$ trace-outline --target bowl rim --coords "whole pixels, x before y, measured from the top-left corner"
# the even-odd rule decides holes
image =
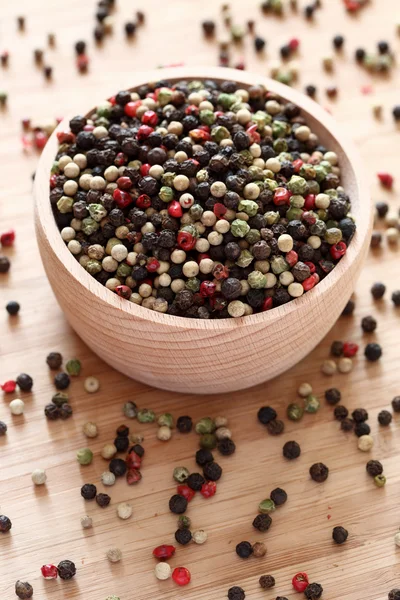
[[[316,120],[334,139],[348,159],[352,181],[358,198],[357,230],[346,254],[329,274],[315,288],[283,305],[270,310],[238,318],[214,319],[201,319],[181,317],[153,311],[122,298],[104,286],[86,271],[69,251],[60,234],[53,215],[49,198],[49,176],[58,145],[56,134],[69,126],[69,117],[65,118],[56,128],[50,137],[41,155],[36,173],[34,184],[35,216],[37,230],[41,229],[57,258],[68,271],[79,285],[83,286],[100,300],[129,317],[181,329],[219,331],[231,331],[247,325],[264,326],[303,308],[318,296],[326,294],[353,264],[361,251],[366,237],[371,229],[373,216],[367,181],[359,154],[355,146],[343,132],[341,127],[326,110],[313,100],[297,90],[264,76],[255,73],[220,67],[188,67],[172,67],[135,73],[128,89],[132,90],[145,83],[163,79],[171,81],[194,79],[232,80],[245,86],[261,84],[284,99],[298,105],[304,113]],[[361,210],[361,203],[366,205],[368,200],[369,211]],[[85,114],[91,114],[93,108]]]

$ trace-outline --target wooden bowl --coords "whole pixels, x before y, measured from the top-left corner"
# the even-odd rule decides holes
[[[309,124],[324,145],[338,154],[343,185],[351,198],[352,212],[357,222],[357,231],[346,254],[332,272],[313,289],[301,297],[273,310],[237,319],[211,320],[189,319],[155,312],[118,297],[90,276],[68,250],[55,223],[49,200],[49,176],[58,143],[54,132],[42,153],[35,179],[35,219],[38,244],[47,275],[56,297],[70,324],[89,347],[105,361],[124,374],[153,386],[179,392],[207,394],[240,390],[271,379],[293,366],[315,347],[331,328],[341,313],[352,292],[368,249],[372,224],[372,212],[368,187],[355,149],[342,135],[337,124],[326,111],[309,98],[286,86],[256,74],[231,69],[182,67],[134,75],[133,88],[148,81],[194,79],[234,80],[244,88],[254,84],[264,84],[267,89],[300,106]],[[57,129],[66,129],[66,120]]]

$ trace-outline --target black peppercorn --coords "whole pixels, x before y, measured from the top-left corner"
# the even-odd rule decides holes
[[[344,42],[345,41],[343,36],[341,35],[336,35],[333,39],[333,45],[336,50],[338,50],[342,49]]]
[[[307,587],[304,592],[305,596],[306,596],[307,600],[319,600],[319,599],[322,595],[323,589],[321,585],[317,583],[312,583],[307,586]]]
[[[199,473],[193,473],[188,476],[186,483],[193,491],[200,491],[205,481],[204,477]]]
[[[362,422],[360,423],[356,423],[355,427],[354,428],[354,432],[358,438],[364,435],[369,435],[371,430],[369,426],[366,422]]]
[[[259,36],[256,36],[254,40],[254,45],[256,52],[261,52],[265,47],[266,43],[265,39]]]
[[[365,409],[361,408],[359,409],[355,409],[352,414],[352,418],[356,423],[360,423],[368,420],[368,413]]]
[[[54,379],[54,384],[55,386],[58,390],[62,390],[68,388],[70,384],[70,378],[68,374],[64,372],[61,372],[56,375]]]
[[[17,384],[21,390],[27,392],[31,391],[33,385],[33,381],[32,377],[25,373],[23,373],[17,376],[16,380]]]
[[[272,523],[272,520],[269,514],[259,514],[254,519],[252,524],[254,528],[261,532],[265,532],[268,531]]]
[[[118,452],[124,452],[128,449],[129,445],[129,441],[128,437],[120,435],[116,437],[114,441],[114,445],[116,446]]]
[[[376,212],[377,210],[378,217],[383,218],[385,217],[388,212],[389,208],[388,204],[386,202],[380,201],[375,204]]]
[[[117,436],[121,436],[125,437],[129,435],[129,427],[128,427],[125,425],[121,425],[117,428],[116,432]]]
[[[283,456],[288,459],[291,460],[295,459],[299,457],[301,453],[301,449],[298,443],[294,441],[287,441],[283,447]]]
[[[275,578],[271,575],[262,575],[259,580],[259,584],[262,589],[270,589],[275,586]]]
[[[340,403],[341,397],[341,391],[335,388],[331,388],[325,391],[325,398],[328,403],[329,404],[333,406],[334,405],[338,404],[339,401]],[[345,416],[347,416],[347,412]]]
[[[126,22],[124,26],[125,32],[127,37],[130,37],[134,35],[136,30],[136,23],[129,21],[130,22]]]
[[[314,4],[310,4],[305,7],[304,10],[305,17],[310,20],[314,17],[315,6]]]
[[[96,497],[97,491],[97,487],[93,484],[84,484],[81,488],[81,496],[86,500],[92,500]]]
[[[367,473],[372,477],[375,477],[382,474],[383,472],[383,467],[380,461],[374,460],[369,460],[366,466]]]
[[[389,592],[388,596],[388,600],[400,600],[400,589],[393,589]]]
[[[213,463],[208,463],[204,466],[203,471],[204,477],[208,480],[213,481],[217,481],[221,478],[222,474],[222,468],[215,462],[211,462]]]
[[[365,348],[364,354],[368,361],[374,362],[380,359],[382,355],[382,349],[380,345],[376,343],[369,343]]]
[[[322,463],[314,463],[310,468],[309,472],[312,479],[317,482],[320,483],[324,482],[328,478],[329,472],[329,470],[327,466]]]
[[[73,409],[72,409],[71,405],[66,402],[63,402],[59,408],[59,415],[61,419],[65,420],[71,417],[73,413]]]
[[[309,97],[314,98],[317,92],[317,89],[315,85],[310,84],[308,85],[307,85],[305,89],[306,93]]]
[[[120,477],[126,474],[127,468],[126,462],[124,460],[117,458],[115,458],[110,461],[109,465],[109,469],[111,473],[113,473],[116,477]]]
[[[271,407],[267,406],[265,406],[260,408],[257,414],[257,417],[260,422],[264,425],[266,425],[273,420],[276,419],[277,415],[276,411]]]
[[[355,307],[355,303],[353,300],[349,300],[346,305],[342,312],[342,316],[348,316],[353,314]]]
[[[65,580],[69,580],[73,578],[74,577],[76,573],[76,569],[75,564],[71,561],[67,560],[63,560],[57,565],[58,573],[61,579]],[[104,495],[106,494],[101,494]]]
[[[342,356],[343,352],[343,346],[344,346],[343,342],[339,341],[334,341],[331,346],[331,347],[330,351],[332,355],[338,357]]]
[[[204,20],[202,23],[202,25],[203,31],[205,35],[210,37],[214,35],[215,29],[215,25],[214,21],[210,20]]]
[[[214,458],[212,453],[210,450],[201,448],[196,452],[195,459],[197,464],[202,467],[206,465],[206,464],[214,461]]]
[[[12,526],[12,522],[11,521],[8,517],[4,515],[0,515],[0,533],[6,533],[10,530]]]
[[[77,55],[81,55],[85,53],[86,47],[86,42],[82,40],[80,40],[75,43],[75,51]]]
[[[394,411],[394,412],[399,413],[400,411],[400,396],[397,396],[393,398],[392,403],[392,407]]]
[[[45,407],[44,412],[47,419],[51,420],[55,420],[59,418],[60,416],[59,407],[52,403],[45,405]]]
[[[236,452],[236,447],[235,443],[230,439],[228,438],[222,438],[224,439],[218,441],[217,445],[217,449],[220,453],[221,454],[225,456],[229,456]]]
[[[371,316],[367,316],[363,318],[361,322],[361,326],[364,332],[367,333],[371,333],[375,330],[377,326],[377,322],[375,318]]]
[[[239,279],[234,278],[230,277],[223,280],[221,286],[221,291],[225,298],[230,300],[234,300],[240,296],[242,292],[242,288]]]
[[[271,492],[270,497],[272,499],[276,506],[278,506],[283,505],[287,500],[287,494],[283,489],[279,488],[276,488]]]
[[[341,430],[347,432],[353,431],[355,424],[355,423],[352,419],[348,418],[345,418],[341,420]]]
[[[6,305],[6,309],[10,316],[16,316],[18,313],[20,309],[20,306],[18,302],[14,301],[9,301]]]
[[[376,284],[375,282],[371,288],[371,293],[374,299],[379,300],[377,299],[381,299],[384,295],[386,290],[386,286],[382,283],[381,282],[377,282]]]
[[[386,41],[379,41],[377,45],[379,53],[381,54],[385,54],[388,53],[390,48],[388,42]]]
[[[243,589],[238,586],[234,586],[229,589],[227,594],[228,600],[245,600],[245,593]]]
[[[7,430],[7,424],[2,421],[0,421],[0,436],[4,436],[6,434]]]
[[[400,290],[397,290],[392,293],[391,299],[395,307],[400,307]]]
[[[236,552],[237,554],[240,558],[245,559],[249,558],[253,552],[253,548],[251,543],[247,541],[243,541],[236,545]]]
[[[267,430],[269,434],[274,435],[280,435],[284,430],[284,423],[283,421],[278,419],[274,419],[267,424]]]
[[[345,543],[348,537],[348,531],[344,528],[340,526],[337,526],[333,528],[332,537],[335,542],[340,545],[341,544]]]
[[[188,502],[187,503],[187,499],[183,496],[179,494],[175,494],[170,498],[169,503],[169,508],[172,513],[177,514],[182,514],[186,511]]]
[[[349,413],[348,409],[344,406],[343,405],[339,405],[335,407],[334,411],[334,415],[335,419],[340,421],[346,418],[348,418],[347,417]]]
[[[144,456],[145,452],[144,447],[139,444],[135,444],[129,449],[129,453],[131,452],[135,452],[141,459]]]
[[[108,506],[110,503],[111,499],[109,495],[104,493],[100,493],[96,495],[96,501],[99,506],[103,508]]]
[[[364,59],[366,55],[366,51],[362,48],[357,48],[355,54],[355,58],[357,62],[362,62]]]
[[[187,545],[192,539],[192,534],[190,530],[186,528],[182,528],[184,529],[178,529],[175,533],[175,538],[177,542],[178,543],[182,545]]]
[[[179,432],[182,433],[187,433],[191,432],[193,426],[193,422],[190,416],[179,416],[177,420],[176,426]]]
[[[393,417],[392,418],[392,414],[388,411],[386,410],[382,410],[378,415],[378,421],[380,425],[386,426],[390,425],[391,422]]]
[[[6,256],[0,256],[0,273],[4,274],[8,272],[10,268],[11,264],[9,260]]]
[[[18,580],[15,585],[15,592],[18,597],[22,600],[30,599],[33,595],[33,587],[27,582],[23,582],[19,580]]]

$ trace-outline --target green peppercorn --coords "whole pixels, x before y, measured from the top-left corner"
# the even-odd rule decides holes
[[[237,260],[236,259],[236,264],[241,267],[244,268],[248,267],[253,261],[254,257],[249,250],[242,250]]]
[[[331,229],[327,229],[325,233],[324,238],[326,242],[332,245],[336,244],[342,240],[342,231],[338,228],[329,228]]]
[[[173,200],[174,196],[174,192],[172,188],[167,186],[162,186],[159,192],[159,197],[162,201],[167,203]]]
[[[203,434],[200,438],[199,444],[201,448],[208,449],[210,450],[216,448],[217,444],[217,439],[215,435],[213,434]]]
[[[264,289],[267,282],[267,279],[264,274],[263,274],[259,271],[252,271],[248,276],[248,283],[252,289]]]
[[[271,269],[274,274],[277,275],[290,270],[290,266],[283,256],[278,255],[280,256],[275,256],[271,259],[270,264],[271,262]]]
[[[81,362],[77,359],[70,359],[66,364],[66,370],[70,376],[77,376],[80,374],[81,368]]]
[[[212,125],[216,121],[216,117],[214,111],[206,109],[207,110],[201,110],[199,114],[200,121],[204,124],[208,125]]]
[[[317,397],[312,394],[310,394],[304,399],[304,403],[305,407],[304,408],[306,412],[311,413],[315,413],[319,410],[320,406],[320,403]]]
[[[290,420],[294,421],[298,421],[302,418],[304,413],[304,409],[300,406],[298,404],[292,403],[287,407],[287,416]]]
[[[83,448],[79,450],[78,451],[76,456],[79,463],[79,464],[84,465],[90,465],[93,459],[93,452],[88,448]]]
[[[236,219],[232,222],[231,227],[231,232],[235,237],[239,237],[242,238],[246,236],[250,229],[250,227],[247,223],[247,222],[240,219]]]
[[[130,401],[126,402],[123,406],[123,414],[128,418],[136,418],[137,414],[137,407],[135,403]]]
[[[107,216],[107,211],[104,207],[103,205],[94,203],[88,205],[88,208],[91,218],[98,223],[105,217]]]
[[[140,409],[137,413],[137,418],[140,423],[150,423],[154,422],[156,417],[154,411],[147,409]]]
[[[185,467],[175,467],[173,473],[173,479],[179,483],[183,483],[186,481],[190,474],[189,470]]]
[[[68,394],[61,392],[56,392],[52,397],[52,403],[56,405],[57,407],[61,407],[64,403],[68,403],[69,402],[69,398]]]
[[[89,236],[96,232],[99,228],[99,223],[97,223],[94,219],[90,217],[87,217],[82,220],[81,227],[81,231],[86,234],[85,235]],[[120,243],[120,240],[118,240],[118,243]]]
[[[206,417],[201,419],[196,423],[195,428],[196,433],[201,434],[207,434],[212,433],[214,432],[216,427],[215,426],[214,420],[209,417]]]
[[[276,508],[275,504],[272,500],[268,498],[260,502],[258,509],[260,513],[264,514],[272,512],[276,510]]]
[[[73,198],[66,196],[62,196],[57,202],[57,207],[58,211],[62,214],[66,214],[72,212],[73,200]],[[83,226],[82,229],[83,231]]]
[[[230,139],[231,135],[228,129],[222,126],[218,126],[214,128],[213,128],[211,132],[211,136],[213,141],[217,143],[219,143],[224,139]]]
[[[190,518],[185,515],[180,515],[178,518],[178,529],[190,529],[191,525],[191,521]]]
[[[287,188],[294,194],[303,196],[306,193],[307,189],[307,184],[306,180],[302,177],[295,175],[293,175],[287,184]]]
[[[386,483],[386,477],[382,474],[381,474],[374,477],[374,482],[377,487],[384,487]]]
[[[174,427],[174,421],[173,417],[170,413],[166,413],[159,416],[157,422],[160,427],[162,426],[166,426],[170,428]]]
[[[239,201],[238,210],[245,213],[250,216],[255,216],[257,213],[259,208],[257,203],[252,200],[247,200],[243,199]]]

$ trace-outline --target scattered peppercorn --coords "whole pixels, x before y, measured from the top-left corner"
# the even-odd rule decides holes
[[[19,580],[18,580],[15,585],[15,592],[18,597],[22,600],[30,599],[33,595],[33,587],[27,582],[23,582]]]
[[[210,481],[217,481],[221,478],[222,474],[222,468],[215,462],[210,462],[212,463],[207,463],[203,468],[203,473],[205,478]]]
[[[245,594],[244,590],[240,587],[236,586],[232,586],[228,591],[228,595],[227,593],[228,600],[245,600]]]
[[[365,422],[357,423],[356,421],[356,424],[354,428],[354,432],[358,438],[364,435],[369,435],[371,430],[368,424]]]
[[[65,580],[69,580],[73,578],[74,577],[76,573],[76,569],[75,565],[72,561],[68,560],[63,560],[57,565],[58,573],[61,579]]]
[[[11,264],[9,260],[6,256],[0,256],[0,273],[3,274],[7,273],[9,271]]]
[[[386,484],[386,477],[382,474],[374,477],[374,482],[377,487],[384,487]]]
[[[395,413],[396,412],[400,412],[400,396],[397,396],[393,398],[392,403],[392,407]]]
[[[96,502],[99,506],[103,508],[108,506],[110,504],[111,500],[110,496],[108,494],[102,493],[100,493],[96,495]]]
[[[375,477],[382,474],[383,472],[383,467],[381,463],[379,461],[375,460],[371,460],[367,462],[366,468],[367,472],[370,476]]]
[[[317,583],[310,583],[306,588],[304,592],[305,596],[306,596],[307,600],[319,600],[319,599],[322,595],[323,589],[321,585]]]
[[[51,370],[56,370],[60,368],[62,363],[62,356],[60,353],[56,352],[52,352],[47,356],[46,361]]]
[[[332,537],[335,542],[340,545],[341,544],[345,543],[348,537],[348,531],[344,528],[340,526],[337,526],[333,528]]]
[[[376,343],[369,343],[365,348],[364,352],[365,356],[369,361],[374,362],[380,359],[382,355],[382,349],[380,345]]]
[[[273,420],[276,419],[277,415],[276,411],[271,407],[267,406],[265,406],[260,408],[257,414],[258,420],[264,425],[266,425]]]
[[[349,300],[346,305],[342,312],[342,316],[348,316],[353,314],[355,307],[355,303],[353,300]]]
[[[233,454],[236,450],[236,446],[235,444],[231,439],[227,438],[223,438],[223,439],[218,441],[217,446],[217,450],[224,456],[229,456]]]
[[[400,290],[397,290],[392,293],[391,299],[395,307],[400,307]]]
[[[275,586],[275,578],[271,575],[264,575],[259,578],[259,584],[262,589],[270,589]]]
[[[263,513],[256,516],[252,524],[254,528],[261,532],[265,532],[268,531],[272,523],[272,520],[269,514],[265,513]]]
[[[10,316],[15,316],[19,313],[20,307],[19,303],[15,301],[9,301],[6,305],[6,309]]]
[[[388,596],[388,600],[400,600],[400,589],[393,589],[389,592]]]
[[[381,282],[377,282],[376,284],[375,282],[371,288],[371,293],[374,299],[377,300],[381,299],[384,295],[386,290],[386,286],[382,283]]]
[[[117,477],[119,477],[124,476],[127,470],[127,466],[125,461],[121,459],[117,458],[113,458],[110,462],[109,465],[109,469],[111,473],[112,473]]]
[[[287,500],[287,494],[283,489],[279,488],[275,488],[271,493],[270,496],[275,505],[278,506],[283,505]]]
[[[183,496],[179,494],[175,494],[170,498],[169,503],[169,508],[172,513],[177,514],[182,514],[186,511],[188,502],[187,503],[187,499]]]
[[[214,21],[210,20],[205,20],[202,22],[202,26],[204,34],[209,37],[213,36],[215,32],[215,25]]]
[[[391,413],[390,412],[386,410],[382,410],[378,415],[378,421],[380,425],[384,426],[388,426],[391,422],[393,417]]]
[[[204,449],[202,448],[197,451],[195,456],[196,462],[198,465],[202,467],[208,463],[215,461],[213,455],[210,450]]]
[[[178,529],[175,533],[175,539],[179,544],[184,545],[188,544],[192,539],[192,535],[191,531],[187,528],[180,528],[182,529]]]
[[[343,36],[341,35],[336,35],[333,39],[333,45],[336,50],[340,50],[343,48],[344,42],[345,41]]]
[[[355,423],[352,419],[348,418],[343,418],[341,421],[341,430],[347,432],[353,431],[355,427]]]
[[[247,559],[251,556],[253,552],[253,548],[250,542],[246,541],[243,541],[236,545],[236,552],[239,557],[243,559]]]
[[[6,435],[7,429],[7,424],[2,421],[0,421],[0,437]]]
[[[176,426],[179,432],[182,433],[190,433],[193,427],[193,422],[190,416],[179,416],[177,420]]]
[[[333,356],[339,357],[343,355],[343,342],[339,341],[334,341],[331,345],[331,347],[330,351]]]
[[[352,416],[353,420],[357,423],[359,423],[367,421],[369,416],[367,411],[365,409],[361,408],[360,409],[356,409],[352,412]]]
[[[86,500],[92,500],[96,497],[97,491],[97,487],[93,484],[84,484],[81,488],[81,496]]]
[[[8,517],[4,515],[0,515],[0,533],[6,533],[10,530],[12,526],[12,522],[11,521]]]
[[[280,435],[284,430],[284,423],[283,421],[278,419],[274,419],[267,424],[267,430],[269,434],[274,435]]]
[[[54,383],[55,387],[59,390],[67,389],[69,387],[70,383],[70,378],[68,374],[64,372],[61,372],[56,375],[54,379]]]
[[[267,549],[264,543],[260,542],[256,542],[253,546],[253,556],[256,558],[261,558],[265,556],[267,552]]]
[[[327,466],[322,463],[314,463],[310,468],[309,472],[312,479],[317,482],[320,483],[324,482],[328,478],[329,472],[329,470]]]
[[[341,391],[336,388],[331,388],[325,391],[325,398],[328,403],[329,404],[333,406],[339,403],[341,399]],[[345,416],[347,416],[347,412]]]
[[[298,443],[294,441],[287,441],[283,447],[283,456],[288,459],[291,460],[295,459],[299,457],[301,453],[301,449]]]
[[[200,491],[205,481],[204,477],[199,473],[193,473],[188,476],[186,483],[190,489],[191,488],[194,491]],[[210,463],[205,463],[208,464]]]

